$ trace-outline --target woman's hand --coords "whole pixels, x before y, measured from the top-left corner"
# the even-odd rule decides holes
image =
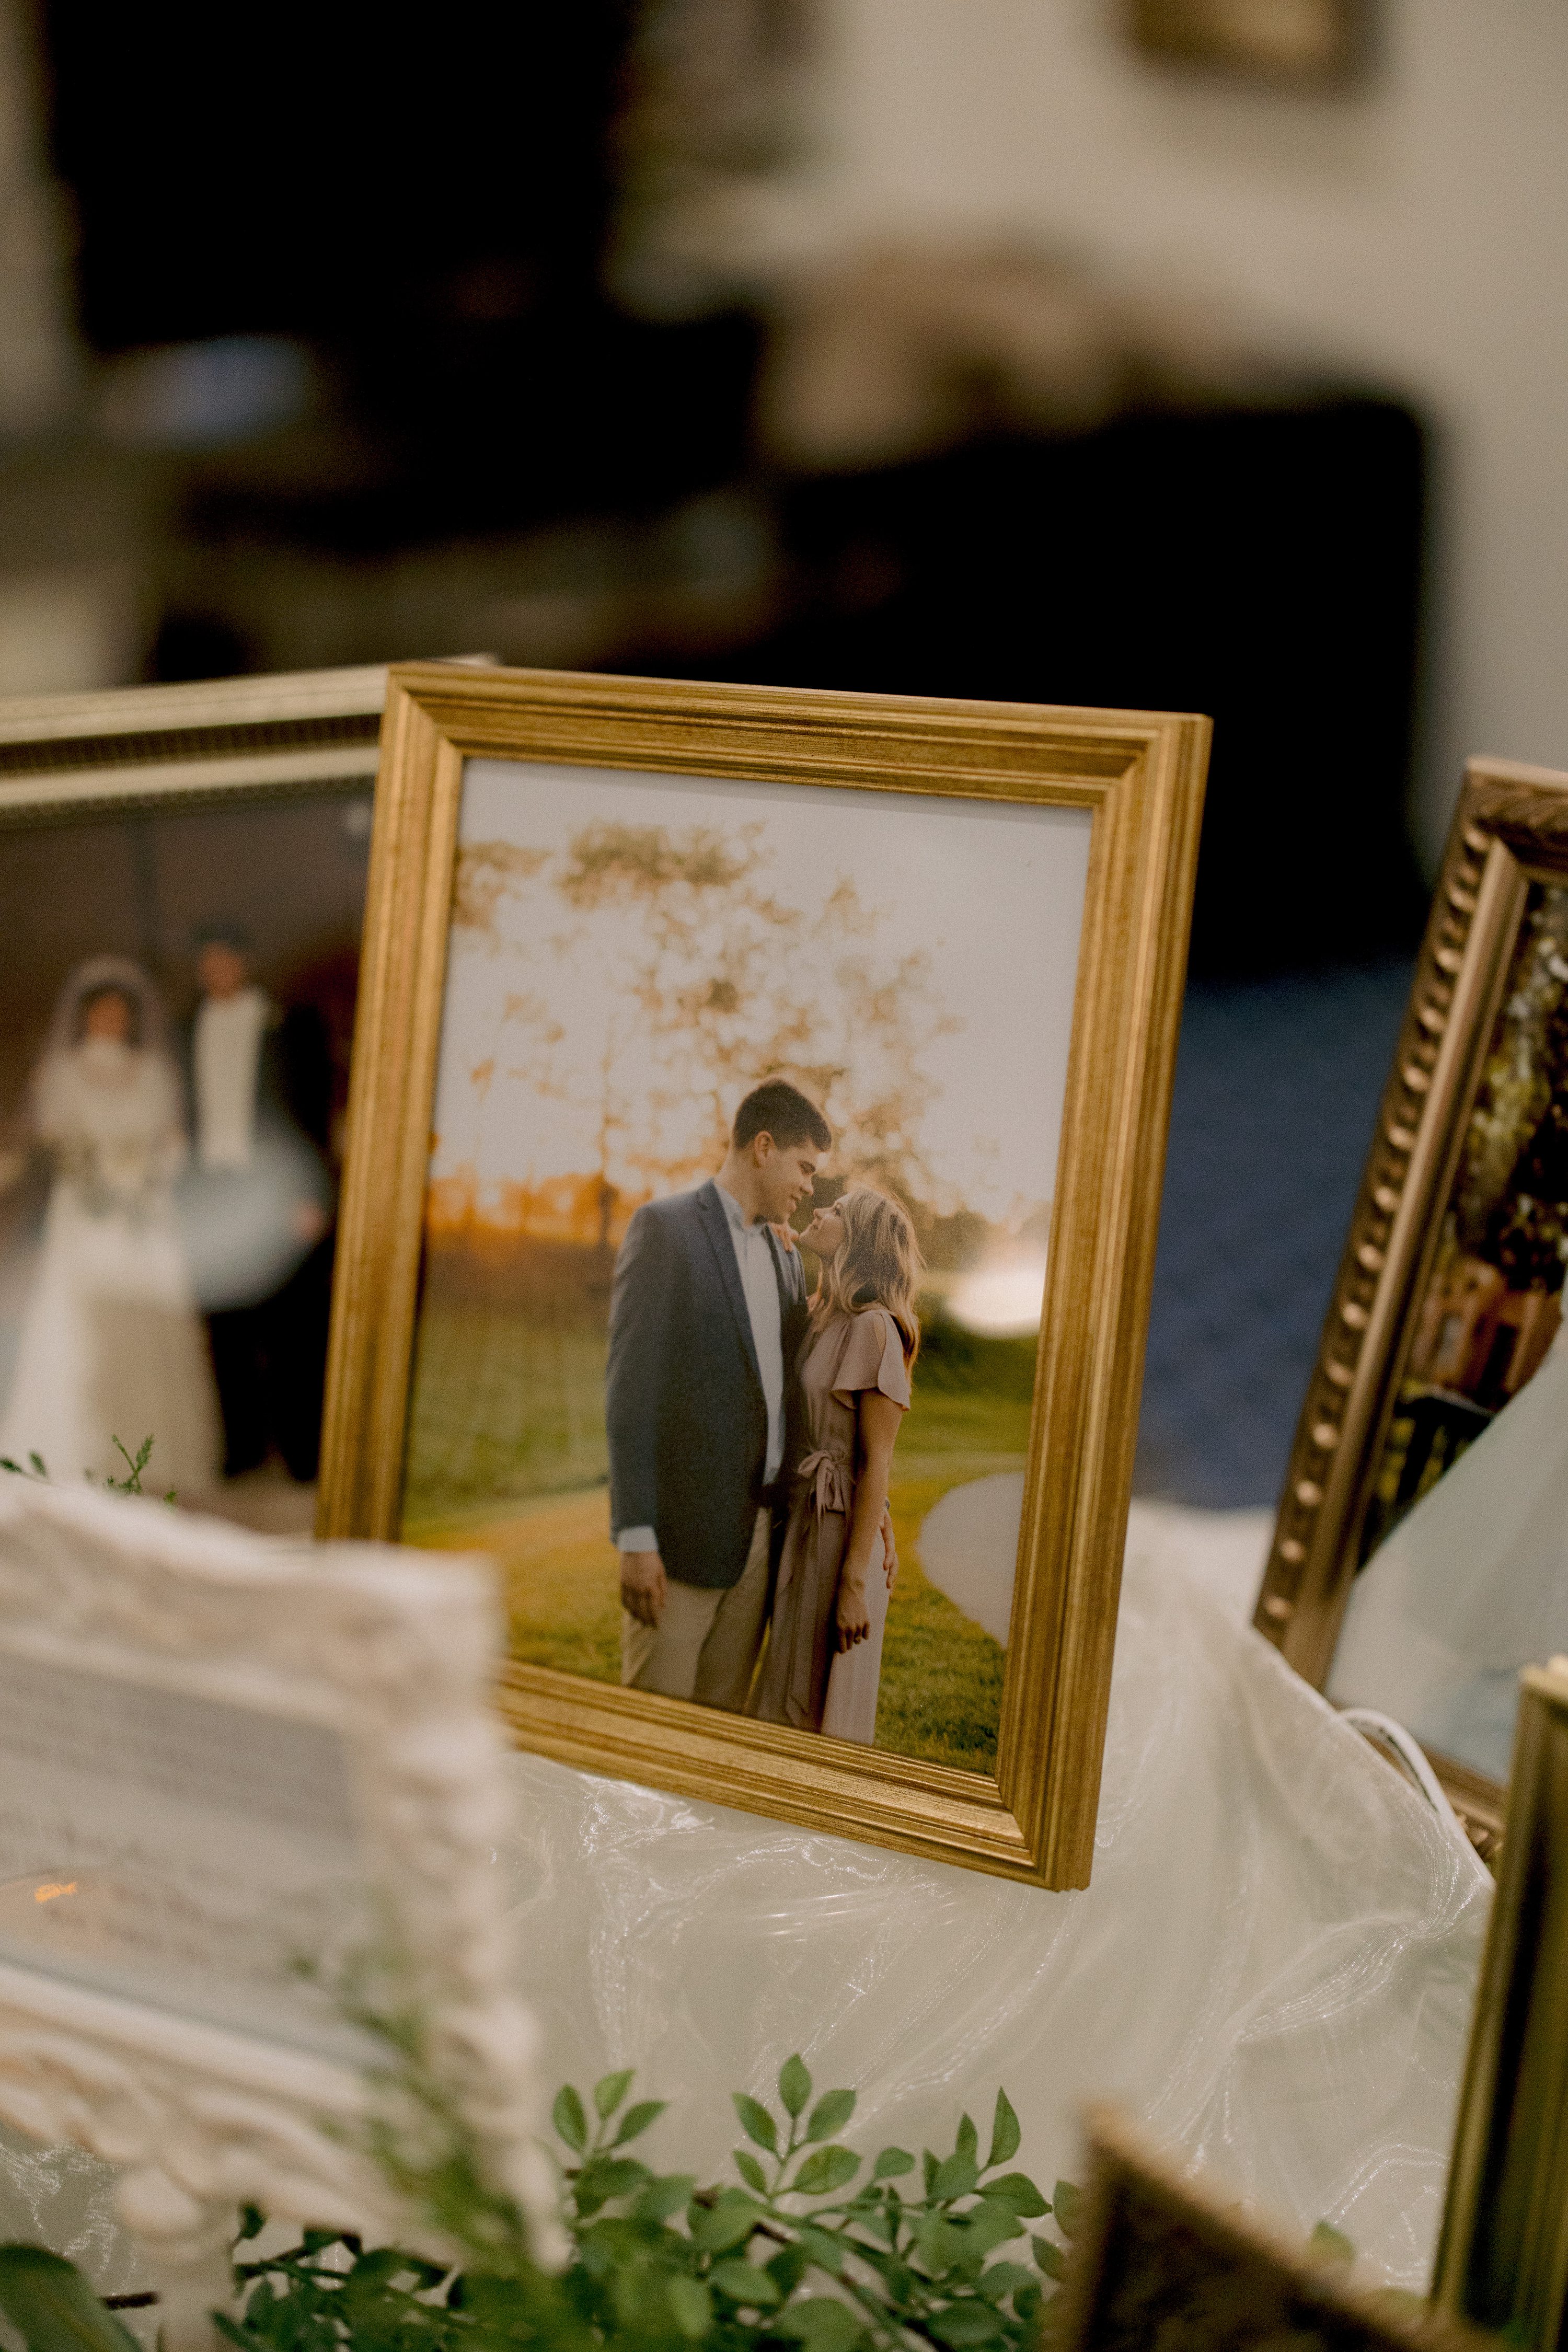
[[[843,1653],[868,1638],[872,1627],[865,1593],[872,1575],[880,1575],[890,1592],[898,1565],[887,1495],[893,1450],[902,1416],[902,1407],[879,1391],[860,1391],[857,1403],[857,1472],[851,1519],[836,1604],[837,1651]]]
[[[857,1579],[847,1573],[840,1577],[836,1606],[837,1650],[845,1653],[869,1636],[870,1616],[865,1595],[864,1577]]]

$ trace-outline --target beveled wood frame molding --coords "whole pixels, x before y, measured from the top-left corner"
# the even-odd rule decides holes
[[[320,1533],[388,1536],[397,1528],[449,911],[464,761],[479,757],[1022,802],[1089,810],[1093,824],[1022,1529],[994,1779],[516,1663],[506,1671],[502,1701],[520,1745],[577,1766],[1051,1887],[1088,1885],[1209,727],[1198,718],[424,665],[392,669],[378,779],[324,1428]]]
[[[1356,1567],[1358,1547],[1516,944],[1531,882],[1568,882],[1568,775],[1486,757],[1468,762],[1415,975],[1295,1441],[1254,1623],[1317,1688],[1326,1684]],[[1434,1754],[1433,1765],[1484,1857],[1491,1853],[1501,1830],[1503,1790],[1470,1769]]]
[[[367,788],[374,778],[386,668],[373,667],[0,700],[0,826],[147,810],[178,800],[192,807],[227,802],[238,793],[277,798]]]

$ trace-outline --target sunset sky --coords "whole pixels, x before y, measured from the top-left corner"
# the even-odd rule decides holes
[[[773,898],[815,918],[842,877],[853,878],[864,908],[879,914],[868,950],[885,966],[921,948],[930,957],[930,992],[954,1028],[924,1046],[920,1065],[935,1086],[920,1138],[938,1184],[948,1197],[999,1220],[1050,1199],[1054,1187],[1089,833],[1087,813],[848,790],[800,788],[496,761],[468,763],[459,839],[559,854],[590,824],[662,827],[677,837],[704,827],[738,845],[744,826],[757,824],[768,864],[759,879]],[[616,908],[575,915],[551,886],[551,868],[497,900],[496,939],[454,928],[445,1007],[433,1175],[475,1168],[482,1183],[506,1178],[531,1185],[595,1168],[602,1069],[608,1050],[623,1099],[646,1084],[647,1051],[627,985],[637,919]],[[707,1123],[706,1102],[663,1111],[662,1139],[695,1147]],[[784,971],[785,986],[832,992],[832,973],[821,958]]]

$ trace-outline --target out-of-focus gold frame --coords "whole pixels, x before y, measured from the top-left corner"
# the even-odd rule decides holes
[[[1316,87],[1346,83],[1365,69],[1372,49],[1371,0],[1122,0],[1123,16],[1132,42],[1147,55],[1183,65],[1290,86]]]
[[[429,666],[393,669],[383,731],[338,1255],[319,1525],[322,1536],[394,1537],[397,1528],[452,879],[464,765],[470,757],[1025,802],[1090,811],[1093,826],[1026,1494],[994,1779],[515,1663],[505,1673],[503,1700],[519,1744],[574,1765],[1057,1888],[1088,1885],[1209,726],[1198,718]]]
[[[1523,1672],[1500,1873],[1478,1993],[1435,2275],[1434,2297],[1441,2312],[1501,2331],[1509,2342],[1543,2347],[1561,2344],[1568,2313],[1568,1657]]]
[[[1455,2317],[1405,2297],[1359,2286],[1331,2259],[1318,2259],[1276,2227],[1264,2227],[1207,2185],[1177,2173],[1117,2111],[1094,2107],[1085,2117],[1089,2167],[1083,2221],[1076,2232],[1062,2294],[1064,2323],[1050,2333],[1060,2352],[1120,2352],[1173,2342],[1187,2352],[1234,2352],[1237,2346],[1292,2345],[1303,2352],[1484,2352],[1490,2340]]]
[[[1469,761],[1405,1015],[1293,1448],[1254,1622],[1316,1687],[1325,1684],[1356,1568],[1360,1541],[1532,880],[1568,880],[1568,775],[1490,759]],[[1483,1856],[1490,1854],[1500,1832],[1504,1791],[1470,1769],[1434,1754],[1432,1762]]]

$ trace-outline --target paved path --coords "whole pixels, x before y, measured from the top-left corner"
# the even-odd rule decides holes
[[[919,1536],[920,1561],[930,1580],[968,1616],[1002,1644],[1006,1644],[1024,1487],[1021,1472],[983,1477],[950,1490],[927,1515]],[[1175,1557],[1240,1623],[1249,1622],[1268,1547],[1272,1511],[1203,1511],[1135,1499],[1129,1517],[1128,1546]]]
[[[1003,1645],[1006,1645],[1024,1486],[1023,1473],[1003,1473],[978,1479],[951,1489],[933,1507],[921,1524],[918,1546],[921,1563],[927,1576],[956,1606]]]

